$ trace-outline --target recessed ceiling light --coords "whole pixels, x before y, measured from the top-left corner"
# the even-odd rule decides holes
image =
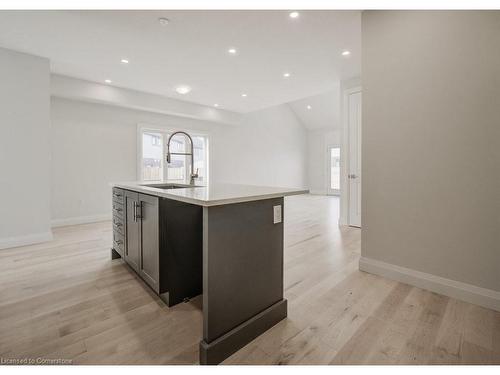
[[[104,82],[108,84],[112,83],[113,82],[109,79],[106,79]]]
[[[217,104],[214,104],[214,107],[219,107],[219,104],[215,103]]]
[[[341,53],[343,57],[344,56],[348,56],[352,53],[350,51],[346,50],[345,50]]]
[[[121,59],[121,63],[126,64],[130,63],[129,62],[129,60],[127,59]]]
[[[285,78],[289,78],[291,74],[287,72],[285,73],[283,73],[283,77]]]
[[[307,105],[307,109],[310,110],[312,108],[311,105]]]
[[[244,93],[240,95],[243,97],[247,97],[247,95],[248,94]]]
[[[299,12],[295,11],[289,13],[289,17],[294,19],[299,17]]]
[[[227,52],[232,55],[235,55],[237,52],[238,51],[234,48],[229,48]]]
[[[192,88],[186,85],[182,85],[177,87],[175,89],[177,93],[184,95],[190,92]]]
[[[162,17],[158,19],[158,22],[163,26],[168,25],[170,21],[168,18]]]

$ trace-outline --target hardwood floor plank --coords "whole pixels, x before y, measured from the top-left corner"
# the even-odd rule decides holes
[[[500,363],[500,313],[359,271],[360,229],[338,226],[338,198],[306,195],[285,198],[285,296],[289,302],[289,316],[227,359],[223,364],[324,364],[333,363],[366,364],[422,363]],[[0,356],[4,358],[59,358],[72,360],[74,364],[198,364],[198,342],[202,335],[201,297],[169,309],[120,259],[111,261],[109,249],[112,241],[111,222],[101,222],[53,229],[54,239],[50,242],[0,251]]]

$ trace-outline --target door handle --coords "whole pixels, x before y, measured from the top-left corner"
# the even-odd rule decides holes
[[[142,202],[137,203],[137,202],[134,201],[134,214],[133,219],[136,223],[137,222],[139,218],[140,220],[142,217]]]

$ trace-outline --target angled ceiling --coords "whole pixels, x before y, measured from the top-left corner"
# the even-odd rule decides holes
[[[288,103],[290,107],[307,129],[318,129],[322,128],[339,129],[340,127],[339,121],[340,117],[340,90],[338,85],[336,88],[324,93],[305,98]]]
[[[166,96],[211,106],[218,102],[220,108],[244,113],[318,94],[338,87],[339,80],[360,75],[360,11],[301,11],[299,18],[291,19],[286,11],[165,11],[0,11],[0,46],[49,58],[54,73],[102,83],[110,78],[113,85]],[[176,93],[174,88],[182,84],[191,86],[192,90],[187,96]],[[163,26],[157,21],[160,16],[170,19],[169,25]],[[237,49],[237,55],[230,55],[227,51],[231,46]],[[344,49],[352,51],[349,57],[340,56]],[[122,58],[129,59],[129,64],[119,63]],[[292,74],[289,78],[282,77],[285,72]]]

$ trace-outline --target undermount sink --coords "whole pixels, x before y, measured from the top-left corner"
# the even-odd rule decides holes
[[[170,183],[167,183],[163,184],[145,184],[140,186],[162,189],[174,189],[187,188],[200,187],[200,186],[185,184]]]

